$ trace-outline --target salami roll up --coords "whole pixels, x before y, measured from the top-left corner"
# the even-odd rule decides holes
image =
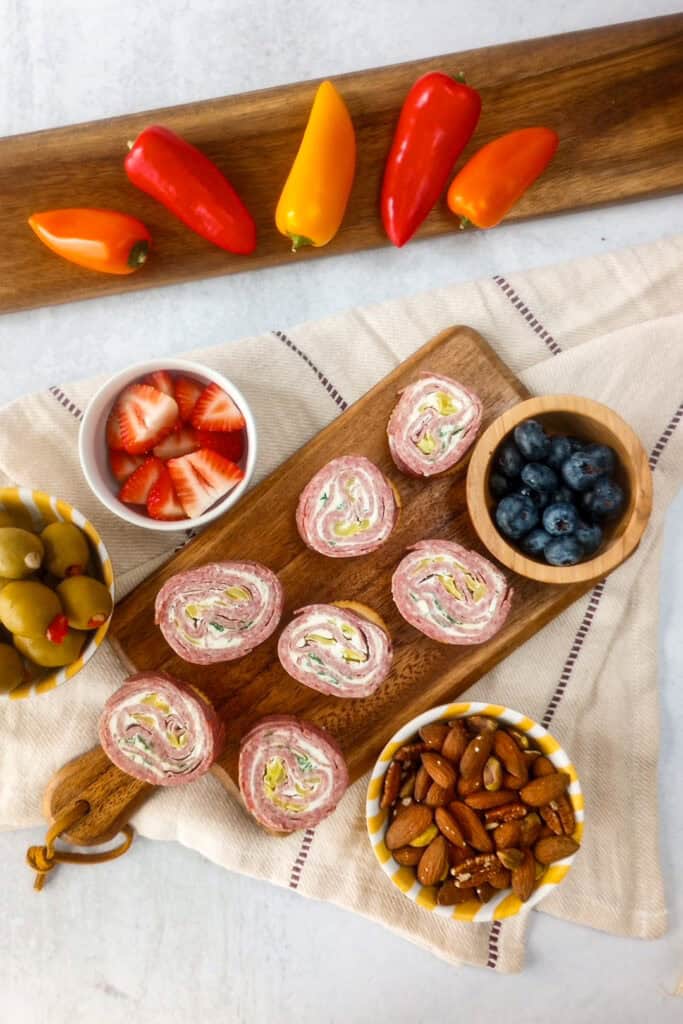
[[[348,787],[348,770],[341,751],[336,742],[325,732],[313,725],[288,715],[274,715],[262,719],[242,740],[239,758],[239,786],[247,808],[261,825],[271,831],[286,833],[314,826],[332,812]]]
[[[193,781],[206,773],[220,754],[224,743],[223,727],[210,703],[199,691],[165,673],[140,673],[131,677],[107,700],[99,720],[99,738],[105,753],[118,768],[141,781],[161,786],[174,786]]]
[[[156,595],[155,620],[167,642],[180,657],[189,662],[203,664],[233,660],[243,657],[269,637],[277,627],[282,613],[284,598],[282,586],[277,576],[268,568],[258,563],[245,561],[213,563],[172,576]]]
[[[310,481],[300,496],[296,517],[299,534],[308,547],[324,555],[335,558],[365,555],[381,546],[389,536],[397,520],[399,503],[393,487],[373,462],[362,456],[343,456],[327,463]]]
[[[419,477],[430,477],[447,471],[457,464],[472,444],[481,424],[483,406],[478,396],[453,379],[432,373],[422,373],[417,380],[403,390],[388,422],[387,434],[390,451],[397,467],[406,474]]]
[[[314,604],[298,610],[294,618],[281,633],[278,643],[278,656],[283,667],[288,674],[301,683],[324,694],[345,698],[365,697],[375,692],[389,673],[393,657],[391,639],[379,616],[371,609],[358,603],[342,602],[338,604]]]
[[[427,636],[442,643],[464,645],[484,643],[498,632],[508,616],[513,592],[502,572],[485,558],[454,543],[440,540],[424,540],[415,545],[399,564],[392,578],[392,595],[399,611],[406,620]]]

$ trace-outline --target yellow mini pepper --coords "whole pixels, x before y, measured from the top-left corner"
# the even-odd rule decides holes
[[[277,205],[276,214],[276,225],[280,233],[291,240],[293,253],[303,245],[324,246],[336,235],[344,216],[355,173],[356,151],[355,133],[348,110],[342,98],[330,81],[324,81],[318,88],[302,141]]]

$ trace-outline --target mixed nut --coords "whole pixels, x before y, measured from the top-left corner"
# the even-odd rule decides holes
[[[527,735],[486,716],[475,715],[446,722],[429,723],[421,728],[417,738],[397,749],[384,777],[380,807],[390,811],[384,842],[400,865],[414,868],[417,880],[424,886],[438,886],[437,903],[446,907],[474,899],[486,904],[496,892],[509,888],[523,902],[527,901],[548,865],[572,854],[580,847],[573,837],[576,825],[572,804],[567,792],[571,776],[559,770],[533,745]]]

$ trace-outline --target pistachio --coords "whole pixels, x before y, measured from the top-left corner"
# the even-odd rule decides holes
[[[514,848],[509,848],[498,850],[497,856],[502,865],[509,870],[514,870],[520,866],[524,857],[522,850]]]
[[[487,791],[492,792],[498,791],[501,787],[503,774],[501,762],[495,756],[490,756],[485,763],[483,771],[483,779],[484,787]]]

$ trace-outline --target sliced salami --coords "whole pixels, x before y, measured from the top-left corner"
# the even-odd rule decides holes
[[[233,660],[243,657],[269,637],[277,627],[282,613],[284,597],[280,580],[270,569],[258,563],[245,561],[213,563],[172,576],[158,592],[155,604],[155,620],[168,643],[179,656],[189,662],[203,664]]]
[[[118,768],[137,779],[159,786],[174,786],[193,781],[206,773],[220,754],[224,744],[223,727],[210,703],[199,691],[163,672],[133,675],[109,699],[105,705],[99,721],[99,738],[105,753]]]
[[[478,396],[455,380],[438,374],[422,373],[417,380],[404,389],[390,417],[387,428],[388,443],[394,462],[401,471],[411,476],[428,477],[448,471],[463,457],[475,439],[481,423],[483,406]]]
[[[329,462],[312,478],[300,496],[296,516],[299,533],[307,546],[328,557],[352,557],[367,554],[382,545],[391,533],[397,519],[399,502],[392,486],[374,463],[362,456],[343,456]]]
[[[283,667],[288,674],[303,684],[322,693],[343,698],[363,698],[375,692],[389,673],[393,656],[391,639],[381,620],[373,610],[354,602],[341,602],[337,604],[314,604],[298,610],[295,617],[281,633],[278,644],[278,656]]]
[[[288,715],[273,715],[263,719],[245,735],[240,746],[239,765],[239,786],[247,808],[260,824],[268,830],[285,833],[314,826],[332,812],[348,787],[348,770],[341,751],[335,740],[316,726]]]
[[[442,643],[463,645],[484,643],[498,632],[507,618],[513,593],[503,573],[483,556],[451,542],[439,540],[425,540],[416,544],[401,561],[392,578],[392,592],[394,600],[402,616],[425,635]]]

